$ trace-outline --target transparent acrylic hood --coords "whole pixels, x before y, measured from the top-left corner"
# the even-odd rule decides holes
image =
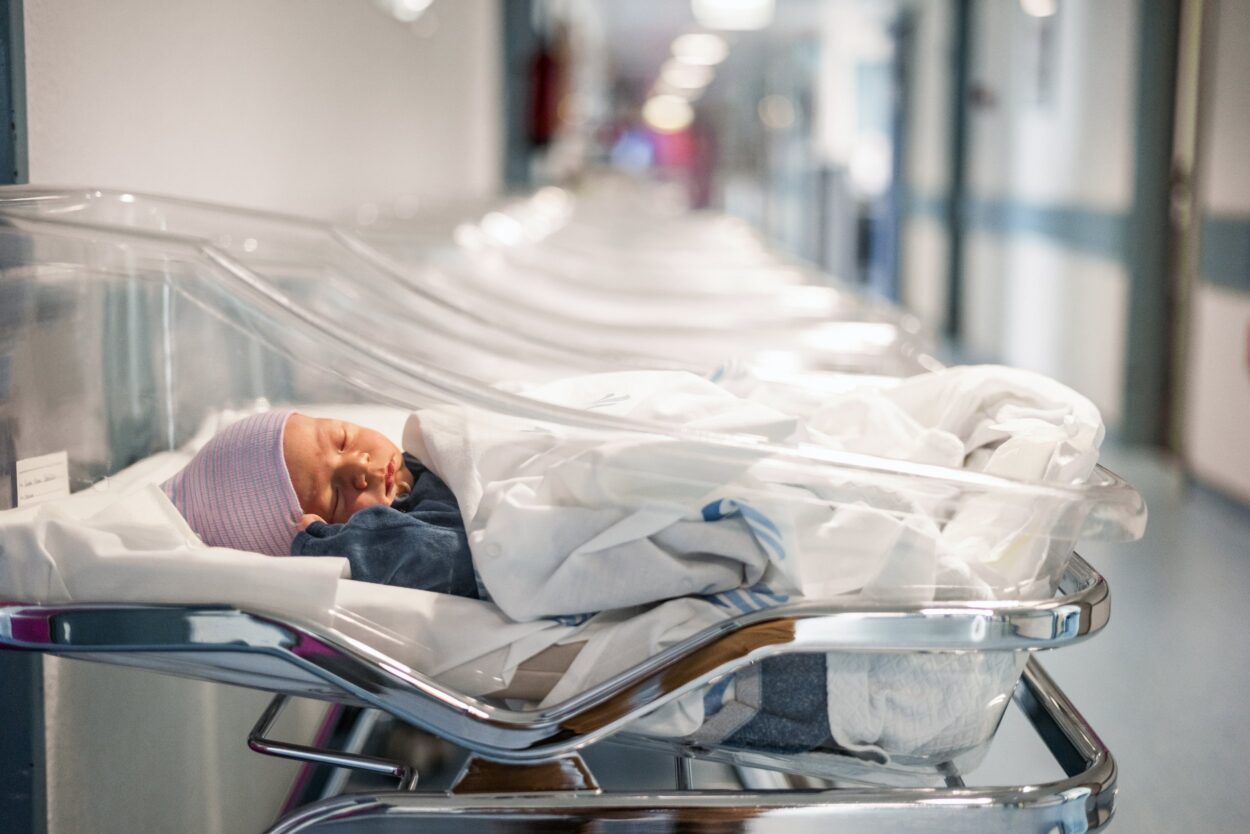
[[[1053,509],[1054,520],[1044,534],[1069,545],[1082,535],[1122,540],[1141,536],[1146,510],[1136,490],[1101,467],[1087,483],[1070,486],[1027,483],[971,472],[841,452],[809,446],[787,446],[744,435],[728,436],[677,429],[670,425],[627,420],[549,404],[492,387],[434,364],[434,358],[394,349],[384,338],[361,338],[360,321],[378,313],[376,309],[356,310],[345,303],[335,319],[302,305],[292,294],[235,257],[230,249],[248,250],[248,238],[179,235],[168,231],[175,208],[196,212],[206,208],[190,202],[162,200],[154,209],[136,195],[116,194],[107,223],[79,221],[85,206],[107,194],[99,191],[46,191],[25,187],[0,191],[0,217],[9,225],[4,234],[23,237],[31,266],[44,269],[54,264],[74,281],[102,271],[134,281],[153,282],[207,310],[231,330],[237,331],[294,365],[341,381],[363,400],[414,409],[436,406],[466,406],[484,419],[525,420],[606,442],[624,437],[670,441],[695,472],[702,462],[767,458],[777,471],[792,470],[795,482],[848,481],[868,489],[878,487],[919,496],[939,521],[957,511],[960,501],[976,495],[1037,502]],[[310,240],[332,254],[343,251],[332,229],[309,223],[305,228]],[[239,212],[234,226],[253,222],[262,232],[266,222],[287,226],[289,219],[253,212]],[[306,264],[310,249],[296,253]],[[507,334],[498,335],[504,352]],[[504,364],[506,354],[492,358]],[[207,206],[215,216],[223,210]]]

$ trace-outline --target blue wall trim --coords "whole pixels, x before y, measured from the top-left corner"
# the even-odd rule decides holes
[[[1064,247],[1123,263],[1127,260],[1131,237],[1129,230],[1130,216],[1128,212],[1060,205],[1047,206],[1004,200],[969,200],[964,212],[967,229],[1004,237],[1035,235],[1047,238]],[[1200,243],[1201,275],[1206,282],[1250,293],[1250,214],[1236,215],[1212,214],[1202,218]],[[948,212],[949,198],[944,194],[909,192],[903,202],[908,218],[921,218],[939,223],[944,222]]]
[[[1005,201],[974,201],[967,206],[968,223],[972,228],[1004,235],[1035,235],[1052,239],[1071,249],[1118,261],[1126,257],[1128,218],[1127,213],[1070,206],[1046,206]]]
[[[965,229],[1007,237],[1026,235],[1035,235],[1050,239],[1066,248],[1121,262],[1127,258],[1129,212],[1062,205],[1040,205],[1005,199],[970,199],[966,200],[962,213]],[[949,213],[949,197],[941,194],[910,193],[905,201],[908,215],[924,217],[940,223]]]
[[[1224,287],[1250,292],[1250,216],[1208,215],[1202,220],[1200,243],[1201,275],[1204,280]]]
[[[903,198],[903,207],[907,218],[920,217],[938,222],[944,222],[948,212],[949,196],[944,193],[936,193],[907,190]]]

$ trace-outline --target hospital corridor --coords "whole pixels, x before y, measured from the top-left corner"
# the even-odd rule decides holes
[[[0,833],[393,834],[400,832],[1026,832],[1030,834],[1243,832],[1250,817],[1250,715],[1250,205],[1250,0],[0,0],[0,302]]]

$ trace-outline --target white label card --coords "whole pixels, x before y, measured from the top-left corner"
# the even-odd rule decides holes
[[[16,462],[16,477],[18,490],[17,503],[18,507],[29,506],[69,495],[68,459],[66,450],[53,453],[20,460]]]

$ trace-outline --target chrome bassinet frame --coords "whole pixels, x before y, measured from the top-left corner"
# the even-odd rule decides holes
[[[341,796],[303,807],[276,823],[268,834],[295,834],[299,832],[459,832],[467,830],[525,833],[592,830],[707,833],[750,832],[754,834],[852,831],[862,834],[905,831],[946,832],[1090,832],[1102,829],[1113,816],[1118,768],[1109,750],[1036,661],[1030,659],[1013,698],[1065,772],[1066,778],[1048,783],[968,789],[954,776],[945,788],[850,787],[748,791],[675,790],[643,793],[605,793],[592,783],[556,790],[516,789],[485,794],[453,788],[449,793],[390,792]]]
[[[967,830],[968,819],[949,811],[975,809],[977,830],[1093,830],[1111,818],[1116,767],[1107,749],[1035,662],[1030,661],[1015,696],[1069,778],[1049,784],[987,789],[965,789],[953,765],[933,774],[948,783],[946,788],[877,787],[773,793],[602,794],[577,755],[578,750],[629,728],[630,724],[696,687],[769,656],[795,652],[868,651],[1032,651],[1066,646],[1098,632],[1109,619],[1110,595],[1104,578],[1074,554],[1054,599],[1037,602],[950,602],[890,606],[803,604],[740,615],[692,637],[571,700],[546,709],[510,710],[455,692],[368,647],[305,624],[229,607],[149,605],[0,605],[0,648],[36,651],[131,666],[281,693],[259,722],[249,742],[255,750],[304,760],[390,773],[410,787],[415,778],[403,764],[271,741],[263,736],[286,695],[293,694],[379,709],[468,749],[480,767],[449,796],[405,793],[334,799],[294,814],[274,830],[392,830],[409,822],[434,831],[475,821],[505,830],[537,830],[599,818],[650,830],[775,830],[782,825],[820,826],[854,821],[858,830],[895,830],[900,824],[930,830]],[[753,760],[735,755],[738,762],[784,769],[784,757]],[[702,758],[708,751],[689,745],[678,754]]]

